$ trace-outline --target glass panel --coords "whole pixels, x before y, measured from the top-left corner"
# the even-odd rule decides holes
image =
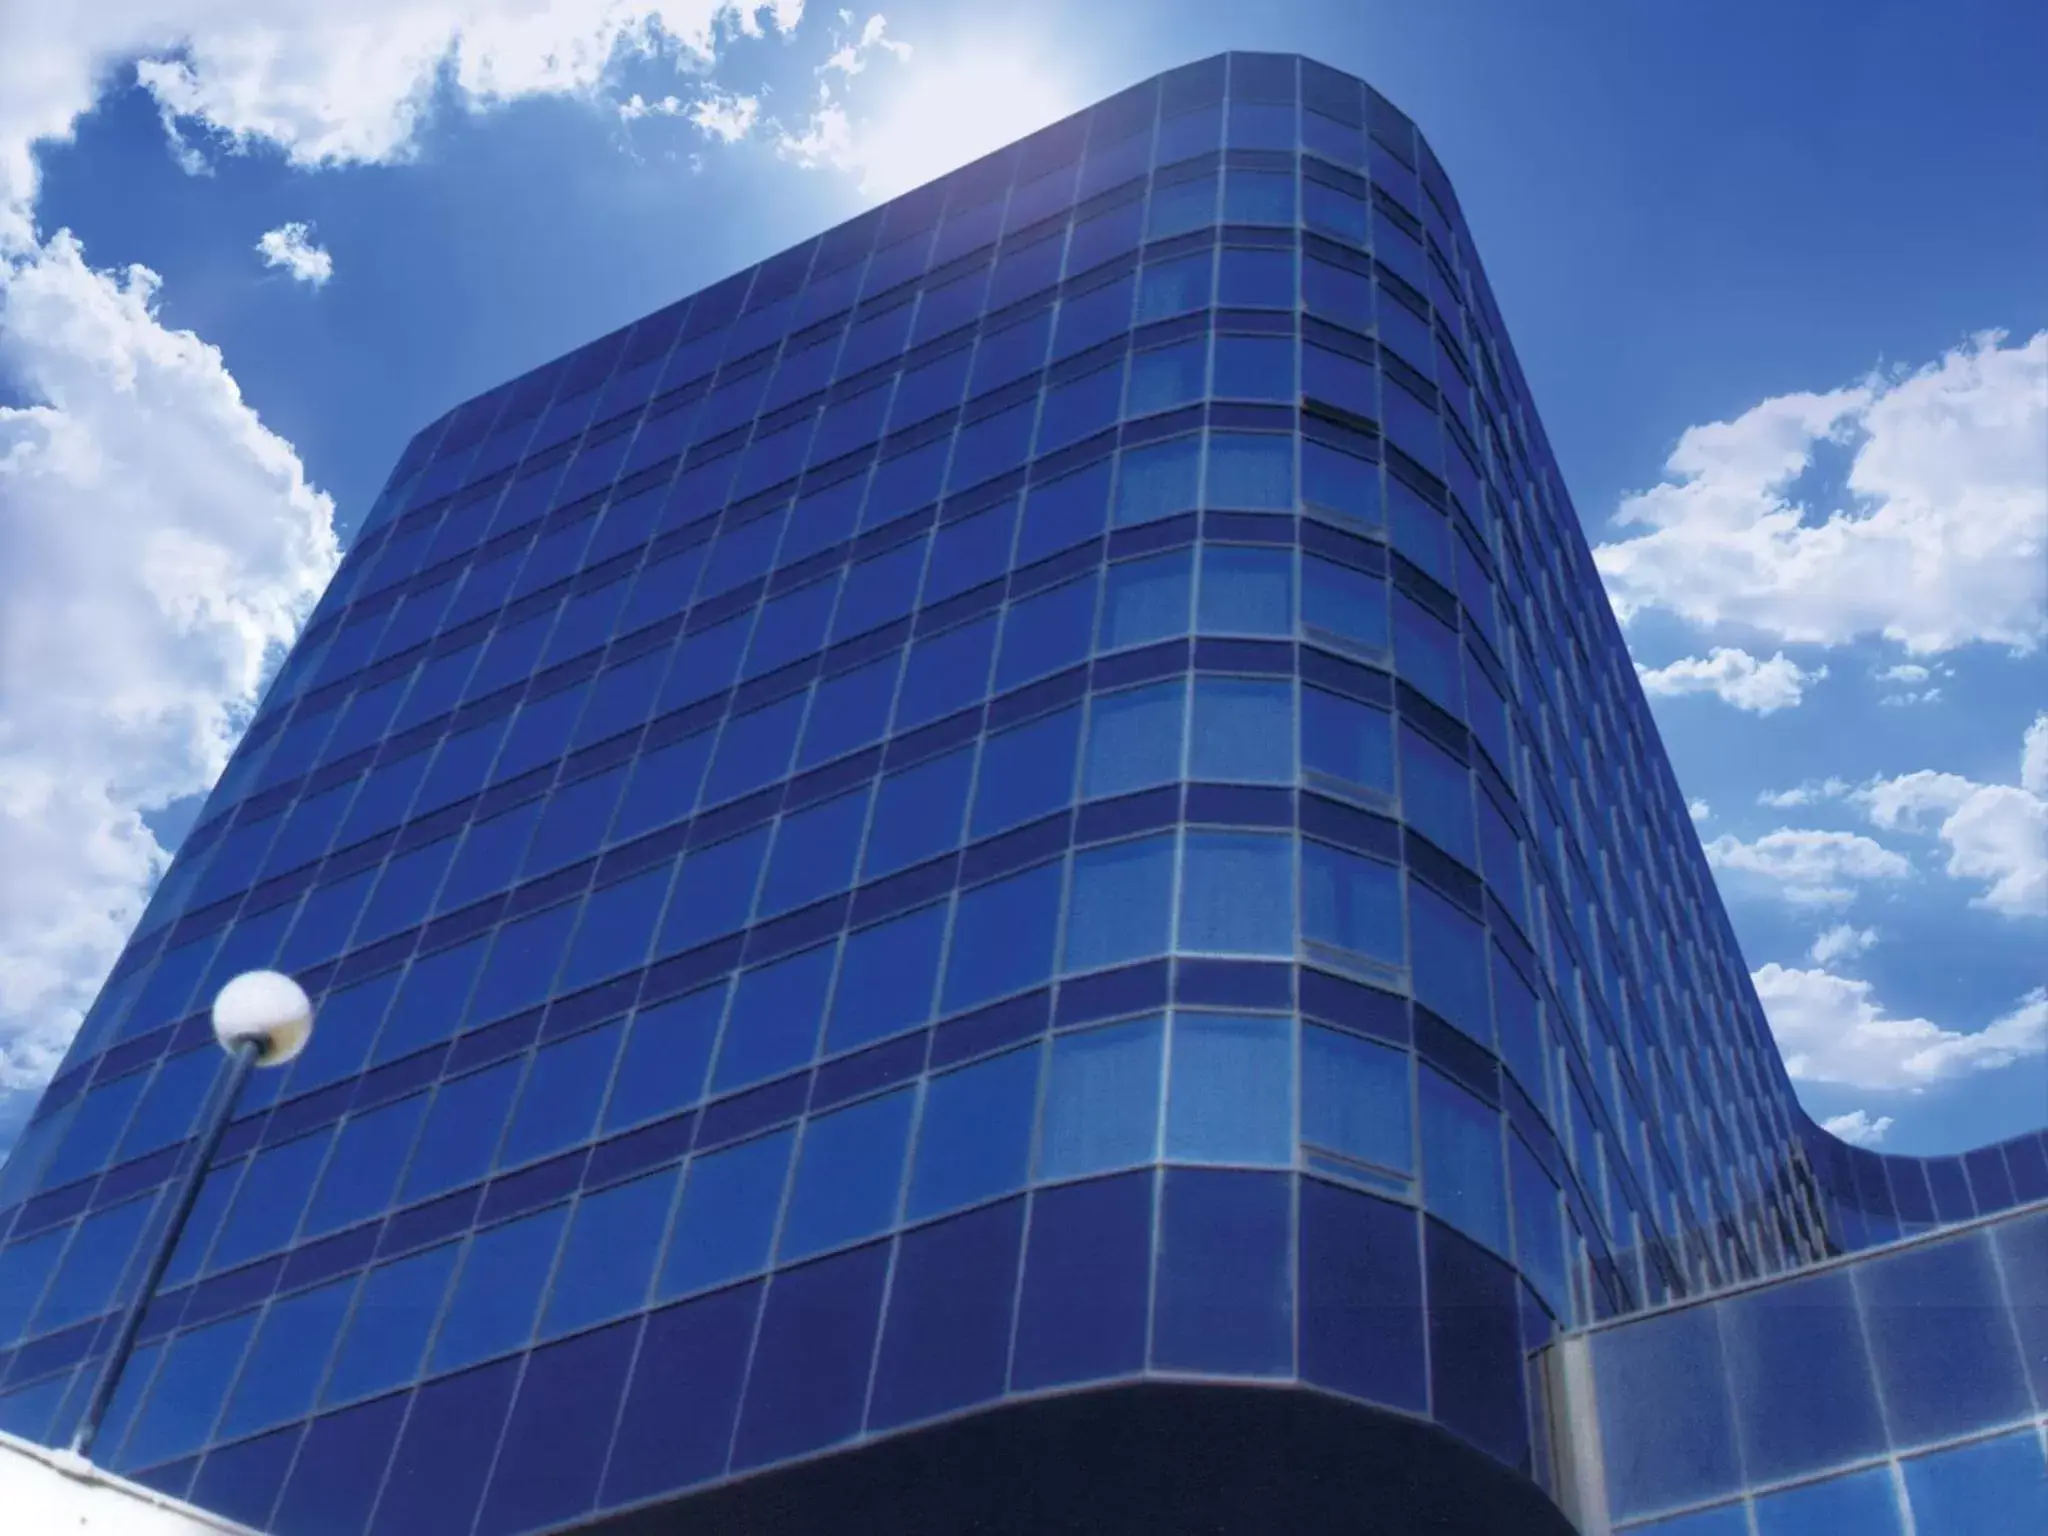
[[[784,1229],[778,1247],[778,1260],[784,1263],[880,1232],[895,1223],[915,1095],[913,1090],[903,1090],[810,1120],[807,1126]]]
[[[1036,1106],[1040,1051],[1034,1047],[933,1077],[927,1087],[907,1205],[906,1219],[919,1220],[1018,1189],[1025,1182]]]
[[[1405,1172],[1414,1166],[1409,1054],[1315,1025],[1302,1025],[1302,1141],[1360,1162]]]
[[[1199,952],[1285,955],[1294,949],[1292,838],[1253,833],[1189,832],[1183,862],[1178,948]]]
[[[1077,853],[1067,915],[1064,970],[1085,970],[1163,954],[1168,949],[1171,929],[1174,838],[1168,835],[1086,849]]]
[[[796,1135],[786,1129],[691,1160],[671,1243],[662,1271],[658,1295],[664,1299],[754,1273],[766,1264]]]
[[[1164,1037],[1164,1019],[1155,1017],[1057,1035],[1053,1041],[1038,1157],[1038,1177],[1047,1180],[1071,1178],[1150,1161],[1158,1156]]]
[[[527,1344],[567,1216],[567,1206],[559,1206],[478,1234],[471,1241],[433,1350],[432,1368],[436,1371],[450,1370]]]
[[[1294,1161],[1294,1028],[1292,1019],[1178,1012],[1173,1016],[1165,1155],[1178,1161],[1286,1165]]]

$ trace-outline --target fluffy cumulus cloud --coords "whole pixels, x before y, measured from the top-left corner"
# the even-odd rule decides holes
[[[1693,823],[1703,823],[1711,818],[1712,812],[1709,802],[1702,798],[1695,797],[1688,802],[1688,811]]]
[[[1769,399],[1733,419],[1687,429],[1666,464],[1670,481],[1626,499],[1615,519],[1620,537],[1595,549],[1595,560],[1622,619],[1658,609],[1699,625],[1742,624],[1784,642],[1836,645],[1881,635],[1919,656],[1981,642],[2029,652],[2048,629],[2048,331],[2021,342],[1987,331],[1919,370],[1875,374],[1850,388]],[[1822,443],[1839,444],[1852,454],[1842,505],[1815,508],[1790,499]]]
[[[1818,935],[1809,949],[1809,959],[1816,965],[1824,968],[1837,961],[1853,959],[1869,951],[1878,941],[1876,928],[1857,928],[1848,924],[1836,924]]]
[[[255,247],[266,266],[282,270],[292,278],[317,288],[325,284],[333,275],[334,265],[331,253],[314,242],[309,226],[302,222],[289,222],[262,234]]]
[[[1873,1147],[1879,1145],[1895,1122],[1892,1116],[1871,1117],[1865,1110],[1859,1109],[1823,1120],[1822,1128],[1842,1140],[1858,1146]]]
[[[2009,1011],[1973,1033],[1951,1029],[1924,1018],[1890,1016],[1874,997],[1871,983],[1818,969],[1787,968],[1772,962],[1751,975],[1790,1075],[1796,1080],[1873,1089],[1916,1089],[2048,1053],[2048,988],[2036,988]]]
[[[1827,676],[1825,665],[1808,672],[1780,652],[1764,661],[1739,648],[1716,647],[1705,657],[1685,657],[1657,669],[1637,663],[1635,669],[1645,692],[1654,697],[1675,697],[1698,694],[1713,696],[1736,708],[1763,715],[1800,704],[1806,688]]]
[[[1743,878],[1794,904],[1805,906],[1843,905],[1852,900],[1862,885],[1906,879],[1913,870],[1906,858],[1861,834],[1827,830],[1781,828],[1751,842],[1726,834],[1703,846],[1710,865],[1718,872]]]
[[[188,332],[166,330],[154,311],[156,280],[147,270],[93,271],[76,241],[61,234],[7,268],[0,312],[0,367],[39,403],[0,410],[0,778],[0,1086],[30,1085],[49,1071],[166,858],[141,816],[212,783],[252,703],[266,664],[289,639],[337,560],[330,501],[307,483],[297,456],[244,402],[219,353]]]

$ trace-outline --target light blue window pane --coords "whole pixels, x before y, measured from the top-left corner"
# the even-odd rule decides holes
[[[1210,435],[1208,483],[1204,503],[1211,507],[1260,510],[1292,510],[1294,503],[1293,439],[1285,435],[1220,433]],[[1292,377],[1286,381],[1285,398],[1293,397]],[[1291,363],[1291,347],[1286,349]]]
[[[1119,527],[1137,525],[1192,510],[1197,504],[1201,443],[1199,437],[1189,436],[1127,450],[1121,457],[1112,511],[1112,525]]]
[[[1222,677],[1199,677],[1195,680],[1189,777],[1202,780],[1256,783],[1292,783],[1295,777],[1294,747],[1293,684],[1287,681]]]
[[[604,1129],[610,1131],[658,1118],[697,1101],[701,1096],[724,1008],[725,989],[721,984],[638,1012],[629,1028],[624,1052],[604,1114]]]
[[[1425,1188],[1428,1209],[1499,1254],[1509,1251],[1499,1114],[1427,1067],[1420,1073],[1420,1098]]]
[[[1294,949],[1293,840],[1289,837],[1250,833],[1190,832],[1184,851],[1178,946],[1183,951],[1248,954],[1288,954]]]
[[[478,1234],[471,1241],[433,1350],[432,1366],[435,1371],[448,1370],[526,1345],[531,1337],[537,1310],[567,1218],[568,1206],[559,1206]]]
[[[1292,1164],[1294,1149],[1294,1022],[1289,1018],[1178,1013],[1174,1014],[1167,1102],[1166,1156],[1189,1162],[1280,1165]]]
[[[1630,1528],[1629,1536],[1750,1536],[1750,1528],[1744,1507],[1739,1503]]]
[[[1283,636],[1293,633],[1293,550],[1212,545],[1204,547],[1196,626],[1203,633]]]
[[[713,1076],[713,1090],[718,1091],[766,1080],[808,1062],[815,1052],[837,945],[828,943],[772,964],[743,973],[736,988]]]
[[[225,1269],[286,1245],[297,1225],[333,1137],[325,1131],[258,1153],[225,1222],[210,1261],[210,1268]]]
[[[906,1213],[910,1221],[956,1209],[1021,1188],[1026,1178],[1037,1097],[1040,1050],[1034,1046],[932,1078],[926,1091]]]
[[[583,1198],[576,1209],[549,1297],[541,1334],[555,1336],[638,1309],[645,1300],[682,1170],[678,1166]]]
[[[2009,1536],[2048,1528],[2048,1466],[2044,1464],[2038,1431],[2030,1428],[1966,1446],[1901,1462],[1917,1531],[1923,1536]]]
[[[1142,559],[1115,563],[1108,568],[1099,642],[1101,650],[1110,651],[1182,636],[1189,632],[1192,594],[1193,550],[1187,547]]]
[[[1038,1160],[1038,1178],[1049,1180],[1073,1178],[1152,1161],[1158,1156],[1164,1021],[1155,1017],[1058,1035],[1053,1039]]]
[[[352,1277],[278,1302],[269,1309],[253,1343],[238,1386],[221,1421],[217,1438],[231,1439],[301,1416],[310,1410],[327,1368],[328,1358],[358,1285]]]
[[[1390,795],[1394,787],[1394,745],[1392,717],[1387,711],[1316,688],[1304,688],[1302,695],[1302,757],[1304,769]]]
[[[1755,1513],[1758,1536],[1905,1536],[1889,1468],[1880,1467],[1757,1499]]]
[[[1387,964],[1398,965],[1404,959],[1400,873],[1395,867],[1310,839],[1302,843],[1302,932],[1308,940],[1350,951]]]
[[[1170,834],[1086,849],[1076,854],[1065,935],[1064,970],[1079,971],[1119,964],[1165,953],[1169,946],[1175,843]]]
[[[1135,417],[1171,409],[1199,400],[1204,392],[1207,347],[1206,338],[1197,337],[1169,346],[1140,351],[1133,357],[1128,387],[1126,415]]]
[[[1387,583],[1381,578],[1307,554],[1303,559],[1302,621],[1306,631],[1317,638],[1328,636],[1373,651],[1385,651],[1389,642],[1389,604]]]
[[[785,1225],[778,1247],[778,1261],[787,1262],[883,1231],[895,1222],[915,1096],[913,1090],[902,1090],[812,1119],[807,1125]]]
[[[404,1184],[404,1201],[411,1202],[457,1187],[481,1176],[490,1168],[524,1063],[514,1060],[443,1084],[437,1092]]]
[[[1406,1173],[1413,1168],[1413,1124],[1408,1053],[1321,1027],[1304,1024],[1302,1051],[1302,1142],[1357,1161]]]
[[[543,1048],[535,1055],[498,1160],[507,1167],[543,1157],[581,1143],[592,1135],[609,1087],[624,1025],[616,1022]]]
[[[1091,701],[1089,731],[1083,767],[1083,798],[1090,799],[1113,797],[1179,779],[1187,685],[1176,679],[1140,688],[1095,696]]]
[[[161,1367],[116,1463],[121,1469],[149,1466],[187,1454],[204,1443],[233,1379],[256,1319],[253,1312],[179,1336],[168,1347]]]
[[[1061,899],[1062,867],[1053,862],[961,894],[954,921],[942,1005],[945,1012],[959,1011],[1044,982],[1051,974],[1055,935]]]
[[[663,1299],[752,1274],[765,1266],[780,1210],[795,1137],[790,1129],[694,1158],[687,1171],[683,1195],[659,1286],[659,1296]]]
[[[460,1244],[452,1243],[369,1271],[321,1400],[331,1404],[367,1396],[409,1380],[415,1375],[439,1313],[460,1252]]]
[[[847,940],[826,1037],[827,1051],[842,1051],[923,1023],[930,1015],[948,909],[940,903],[854,933]]]

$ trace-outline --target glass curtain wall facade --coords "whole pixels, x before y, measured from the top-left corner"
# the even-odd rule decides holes
[[[146,1482],[282,1533],[540,1530],[637,1508],[1000,1404],[1033,1405],[1109,1382],[1283,1384],[1470,1456],[1542,1502],[1551,1461],[1529,1354],[1568,1330],[1887,1239],[1919,1221],[1969,1216],[2048,1196],[2041,1138],[1895,1178],[1819,1133],[1796,1107],[1447,179],[1410,121],[1357,80],[1295,57],[1233,54],[1156,78],[461,406],[406,450],[0,1177],[0,1427],[52,1443],[70,1435],[218,1066],[202,1011],[228,975],[269,964],[303,980],[321,1020],[303,1059],[251,1083],[158,1294],[95,1454]]]

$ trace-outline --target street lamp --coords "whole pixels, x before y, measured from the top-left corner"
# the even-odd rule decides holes
[[[145,1313],[192,1211],[208,1165],[214,1156],[244,1082],[254,1068],[283,1066],[301,1054],[312,1034],[312,1007],[304,991],[292,978],[277,972],[258,970],[234,976],[218,993],[212,1009],[212,1027],[217,1042],[230,1061],[194,1134],[195,1149],[171,1194],[168,1218],[106,1356],[69,1450],[80,1457],[87,1456],[136,1339]]]

